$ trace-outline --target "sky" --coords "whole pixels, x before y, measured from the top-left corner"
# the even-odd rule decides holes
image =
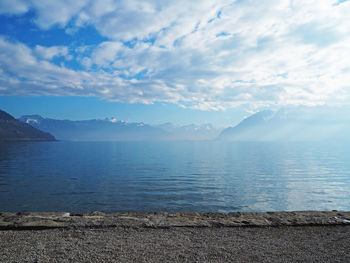
[[[16,117],[26,114],[39,114],[46,117],[62,119],[87,119],[113,117],[128,121],[142,121],[152,124],[171,122],[176,124],[209,123],[222,127],[235,124],[245,117],[261,109],[300,106],[337,106],[348,105],[350,100],[350,2],[335,0],[201,0],[146,0],[142,1],[128,0],[0,0],[0,108],[7,111]]]

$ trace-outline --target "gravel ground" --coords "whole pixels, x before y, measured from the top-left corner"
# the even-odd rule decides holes
[[[350,262],[350,225],[344,226],[252,227],[172,227],[163,229],[155,228],[146,228],[120,227],[95,229],[85,228],[34,230],[8,230],[0,231],[0,262]]]

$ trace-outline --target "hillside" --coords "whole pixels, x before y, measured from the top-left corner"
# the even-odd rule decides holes
[[[4,111],[0,110],[0,141],[56,141],[55,137],[48,133],[39,130],[27,124],[21,122],[17,120],[12,116]]]

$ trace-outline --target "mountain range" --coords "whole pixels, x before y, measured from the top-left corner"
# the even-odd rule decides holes
[[[79,141],[118,141],[171,140],[210,140],[216,138],[220,131],[209,124],[201,125],[196,125],[176,126],[170,123],[163,124],[154,126],[146,124],[142,122],[125,122],[114,118],[98,120],[84,120],[80,121],[64,120],[60,120],[45,118],[39,115],[26,115],[19,118],[20,121],[41,130],[55,135],[56,138],[60,140]]]
[[[158,125],[151,125],[140,122],[127,122],[112,118],[76,121],[45,118],[39,115],[24,115],[17,120],[4,111],[0,111],[0,140],[53,140],[84,141],[108,141],[185,140],[211,140],[215,139],[226,141],[295,141],[350,140],[350,111],[342,111],[337,109],[310,107],[296,107],[294,108],[286,108],[274,111],[268,110],[258,112],[242,120],[238,125],[221,130],[216,128],[210,124],[177,126],[171,123],[166,123]]]

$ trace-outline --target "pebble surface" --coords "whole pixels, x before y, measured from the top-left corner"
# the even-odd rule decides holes
[[[221,214],[217,213],[118,213],[106,214],[98,212],[78,214],[68,213],[0,213],[0,262],[350,262],[350,213],[334,211],[328,212],[309,212],[240,213]]]

